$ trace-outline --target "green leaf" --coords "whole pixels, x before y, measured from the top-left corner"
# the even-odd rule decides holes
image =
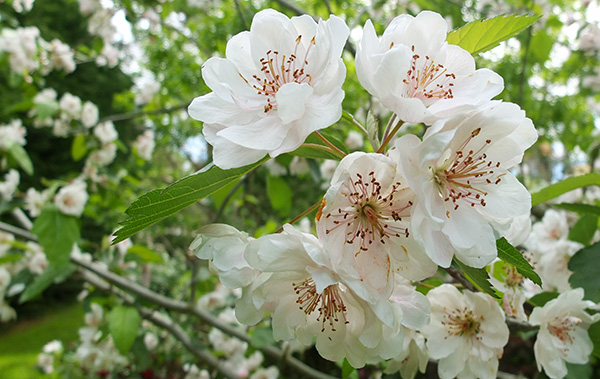
[[[596,302],[600,302],[600,275],[598,275],[598,267],[597,263],[600,258],[600,242],[595,243],[595,244],[580,250],[570,258],[568,265],[569,270],[573,272],[568,280],[572,288],[580,287],[584,289],[586,299]]]
[[[532,36],[530,44],[531,52],[535,60],[540,63],[544,63],[549,57],[553,46],[556,39],[543,30],[538,30]]]
[[[139,231],[191,205],[230,183],[265,162],[268,158],[264,158],[253,164],[238,168],[227,170],[214,166],[179,180],[165,189],[155,189],[143,195],[134,202],[126,211],[130,218],[122,222],[123,227],[115,232],[115,239],[111,242],[114,244],[124,240]]]
[[[21,259],[25,255],[21,253],[12,253],[14,254],[9,254],[2,257],[0,257],[0,265],[8,263],[13,263]]]
[[[7,146],[7,150],[11,155],[12,157],[17,163],[27,174],[31,176],[34,172],[33,165],[25,149],[20,145],[16,143],[12,143]]]
[[[53,265],[49,265],[43,273],[36,277],[32,283],[28,285],[24,292],[19,296],[19,303],[23,303],[35,298],[43,292],[48,287],[53,283],[63,281],[76,271],[76,265],[68,264],[61,267],[54,267]]]
[[[82,159],[85,155],[87,152],[86,139],[84,135],[80,134],[74,138],[71,149],[71,154],[74,161],[78,161]]]
[[[537,192],[532,194],[532,206],[545,202],[561,195],[572,190],[591,185],[600,185],[600,174],[596,173],[585,174],[585,175],[570,177],[561,181],[548,186]]]
[[[135,261],[140,262],[163,263],[164,261],[162,257],[156,252],[144,246],[140,245],[133,245],[128,249],[126,254],[124,258],[125,261]]]
[[[598,215],[584,214],[586,215],[581,216],[577,222],[572,227],[569,232],[568,239],[572,241],[578,242],[584,245],[589,245],[591,242],[598,227]]]
[[[379,140],[379,125],[378,120],[374,114],[369,110],[367,114],[367,122],[366,129],[368,134],[368,138],[372,146],[374,151],[377,151],[381,145],[381,143]]]
[[[136,308],[124,306],[118,306],[113,308],[108,316],[108,322],[109,330],[113,338],[115,345],[121,354],[127,354],[131,348],[136,338],[137,332],[141,323],[141,318]]]
[[[593,353],[596,357],[600,358],[600,322],[596,322],[589,327],[588,332],[589,335],[593,343],[594,347]]]
[[[342,379],[348,379],[352,374],[356,372],[356,369],[350,365],[350,364],[345,357],[342,364]]]
[[[447,37],[447,42],[461,47],[473,55],[479,53],[487,51],[495,47],[501,42],[509,39],[515,36],[538,20],[542,15],[500,15],[490,19],[473,21],[469,23],[457,30],[451,31]]]
[[[560,203],[558,204],[554,204],[554,207],[573,212],[581,214],[588,214],[600,216],[600,207],[598,206],[586,204],[568,203]]]
[[[288,154],[315,159],[325,159],[340,160],[340,157],[327,149],[328,145],[313,133],[307,138],[302,146],[294,151],[293,151]],[[335,146],[347,155],[348,151],[343,143],[339,139],[324,130],[319,132]]]
[[[538,285],[542,286],[541,279],[530,264],[517,249],[510,244],[504,237],[502,237],[496,241],[498,254],[498,258],[516,267],[518,272]]]
[[[33,224],[32,233],[38,237],[38,242],[43,248],[49,263],[59,269],[68,263],[73,246],[79,238],[80,234],[80,230],[78,221],[75,217],[62,214],[53,204],[44,207],[41,213]]]
[[[36,113],[40,119],[44,120],[49,118],[53,116],[55,112],[57,112],[60,108],[59,103],[55,101],[53,102],[35,103],[35,107]]]
[[[251,345],[256,348],[260,349],[266,346],[273,345],[275,342],[272,331],[271,327],[261,327],[254,330],[251,337]]]
[[[291,189],[287,183],[283,178],[279,177],[267,176],[267,194],[272,207],[280,213],[284,217],[288,216],[291,209],[293,193]]]
[[[454,260],[460,269],[467,277],[472,282],[483,292],[488,294],[493,297],[499,299],[499,297],[493,288],[489,280],[489,276],[487,271],[483,268],[475,268],[468,266],[455,258]]]
[[[535,306],[540,307],[544,306],[545,304],[551,300],[555,299],[559,294],[556,292],[543,292],[534,296],[528,300],[529,303]]]

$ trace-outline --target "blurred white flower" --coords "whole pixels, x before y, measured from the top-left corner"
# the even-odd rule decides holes
[[[348,149],[353,150],[357,150],[363,147],[364,143],[364,139],[363,134],[354,130],[353,130],[348,133],[348,135],[345,140],[345,144]]]
[[[147,161],[150,161],[155,147],[154,135],[154,131],[150,130],[145,130],[142,134],[138,136],[136,140],[134,141],[133,146],[138,156]]]
[[[67,215],[80,216],[89,197],[89,196],[86,190],[86,184],[82,181],[74,181],[74,182],[61,188],[54,198],[54,202],[61,212]]]
[[[160,84],[155,81],[148,81],[141,85],[137,94],[135,98],[135,103],[138,105],[143,105],[149,103],[152,99],[155,94],[160,90]]]
[[[93,132],[96,137],[104,144],[107,144],[114,141],[118,138],[118,133],[114,126],[113,121],[105,121],[95,126]]]
[[[6,173],[4,177],[4,181],[0,181],[0,194],[2,199],[6,201],[10,201],[19,184],[20,180],[20,175],[18,171],[14,169],[10,169],[8,173]]]
[[[74,59],[74,54],[70,47],[66,44],[57,39],[53,39],[50,43],[49,50],[49,57],[50,61],[54,68],[59,70],[63,70],[67,73],[74,72],[76,65]]]
[[[98,123],[99,113],[97,106],[90,101],[86,101],[83,105],[81,113],[81,121],[84,127],[90,128]]]
[[[97,149],[91,152],[87,160],[92,164],[101,167],[108,165],[113,162],[116,156],[117,151],[117,147],[115,143],[109,142],[102,145],[100,149]]]
[[[5,149],[9,147],[13,144],[24,146],[26,142],[25,140],[26,130],[23,126],[21,119],[14,119],[8,124],[0,125],[0,149]]]

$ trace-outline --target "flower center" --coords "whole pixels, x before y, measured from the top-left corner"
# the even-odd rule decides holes
[[[454,206],[454,210],[458,209],[460,203],[467,204],[473,207],[476,205],[486,206],[485,196],[489,193],[482,189],[489,185],[501,183],[501,177],[507,173],[495,174],[495,169],[500,167],[500,162],[494,162],[488,159],[485,151],[492,141],[488,139],[476,150],[471,149],[467,150],[469,143],[479,135],[481,128],[476,128],[457,150],[454,155],[453,159],[449,161],[445,168],[438,169],[434,174],[434,179],[438,185],[438,189],[445,202],[451,202]],[[447,217],[450,217],[447,210]]]
[[[296,301],[299,305],[299,307],[305,314],[309,315],[316,310],[320,313],[316,321],[321,321],[322,325],[321,333],[325,330],[325,323],[328,322],[332,331],[336,331],[334,324],[342,319],[346,325],[350,322],[346,318],[346,312],[347,310],[339,291],[339,284],[334,284],[326,287],[321,294],[317,293],[315,282],[311,279],[307,279],[298,284],[292,283],[295,293],[299,295]]]
[[[252,87],[257,90],[258,94],[266,96],[267,104],[263,107],[265,113],[277,108],[275,97],[278,90],[285,84],[294,82],[299,84],[306,83],[311,84],[312,76],[304,71],[308,63],[308,56],[312,46],[316,44],[315,36],[312,38],[303,59],[301,65],[298,61],[297,54],[303,35],[299,35],[296,40],[296,45],[293,52],[289,57],[285,55],[280,55],[279,51],[273,50],[268,50],[263,58],[260,59],[261,66],[260,73],[253,75],[254,81],[249,81],[240,73],[241,78]]]
[[[346,243],[352,244],[358,239],[360,243],[360,249],[356,254],[368,250],[368,246],[378,239],[384,245],[386,240],[392,237],[408,237],[409,233],[407,228],[401,225],[402,218],[410,216],[410,209],[413,201],[394,200],[394,196],[406,189],[401,187],[400,181],[394,184],[388,194],[384,196],[381,194],[382,186],[377,180],[373,171],[371,171],[368,180],[364,180],[361,174],[356,173],[357,180],[349,179],[343,186],[341,193],[350,203],[348,207],[335,209],[324,217],[334,225],[330,229],[326,229],[327,234],[342,226],[346,226]]]
[[[445,327],[448,335],[455,336],[467,336],[474,337],[478,339],[478,335],[480,332],[481,321],[484,317],[476,317],[471,310],[464,309],[455,309],[451,311],[445,311],[442,323]]]
[[[572,345],[574,341],[572,336],[569,334],[583,321],[577,317],[572,316],[568,316],[561,319],[555,319],[548,324],[548,331],[562,342]]]
[[[403,81],[407,86],[407,96],[413,98],[418,98],[428,105],[439,99],[451,99],[454,97],[452,92],[453,82],[456,77],[454,73],[449,73],[445,67],[441,64],[436,64],[430,57],[426,55],[424,61],[419,54],[413,54],[411,62],[411,66],[407,73],[406,77]],[[415,48],[414,44],[411,49],[414,53]]]

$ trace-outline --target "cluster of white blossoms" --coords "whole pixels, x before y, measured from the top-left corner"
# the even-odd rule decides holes
[[[490,100],[503,90],[503,78],[489,69],[477,69],[469,52],[446,42],[447,22],[437,13],[423,12],[415,16],[396,16],[380,38],[369,20],[355,54],[358,79],[368,92],[393,113],[381,147],[375,153],[355,152],[345,155],[334,170],[316,218],[317,237],[286,224],[280,233],[254,238],[227,225],[206,225],[191,246],[198,257],[209,260],[225,286],[244,289],[235,309],[238,320],[250,326],[261,321],[266,312],[271,314],[274,339],[286,341],[295,340],[307,346],[313,344],[324,358],[335,361],[345,358],[354,368],[390,359],[389,370],[399,370],[411,378],[429,358],[438,359],[440,377],[495,377],[508,333],[502,307],[488,295],[460,291],[448,284],[423,295],[410,283],[434,276],[440,266],[447,269],[454,259],[480,269],[496,259],[496,239],[507,234],[515,221],[529,217],[531,197],[511,171],[538,137],[532,122],[516,104]],[[342,85],[346,73],[341,54],[349,32],[344,22],[335,16],[317,23],[307,16],[289,18],[273,10],[263,10],[255,15],[250,30],[234,36],[227,44],[226,58],[210,58],[203,67],[203,79],[213,92],[194,99],[188,110],[192,117],[204,122],[203,133],[213,148],[213,163],[227,170],[298,149],[310,134],[333,124],[341,118]],[[428,129],[422,138],[409,134],[392,139],[404,123],[423,123]],[[362,146],[351,139],[352,150]]]

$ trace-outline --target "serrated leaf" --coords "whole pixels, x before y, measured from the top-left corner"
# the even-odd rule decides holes
[[[153,263],[163,263],[164,261],[162,257],[156,252],[144,246],[140,245],[133,245],[128,249],[124,259],[126,261],[148,262]]]
[[[155,189],[143,195],[134,202],[125,212],[131,217],[121,223],[123,227],[114,233],[115,239],[111,242],[114,244],[124,240],[139,231],[191,205],[230,183],[265,162],[268,158],[264,158],[253,164],[238,168],[227,170],[214,166],[184,178],[163,189]]]
[[[585,214],[579,218],[579,219],[571,228],[569,232],[568,239],[572,241],[578,242],[584,245],[589,245],[594,237],[595,233],[598,228],[598,216],[590,214]]]
[[[288,216],[291,209],[293,193],[291,189],[287,183],[283,178],[279,177],[269,176],[267,179],[267,193],[271,206],[276,210],[284,217]]]
[[[548,186],[537,192],[532,194],[532,206],[542,203],[557,197],[572,190],[592,185],[600,185],[600,174],[595,173],[591,173],[585,175],[570,177],[561,181]]]
[[[65,266],[69,261],[70,254],[74,245],[80,237],[80,230],[78,220],[73,216],[64,215],[53,205],[48,205],[43,208],[41,213],[33,224],[32,233],[37,236],[38,242],[43,248],[49,263],[59,269]]]
[[[475,268],[468,266],[456,259],[454,260],[462,272],[466,275],[468,279],[472,282],[483,292],[497,299],[499,298],[492,286],[489,280],[489,275],[484,268]]]
[[[598,267],[597,263],[600,258],[600,241],[590,246],[580,250],[570,258],[568,265],[569,270],[573,273],[569,278],[569,282],[572,288],[580,287],[584,289],[586,299],[596,302],[600,302],[600,275],[598,275]]]
[[[490,50],[496,46],[501,42],[509,39],[515,36],[538,20],[542,15],[500,15],[490,19],[473,21],[456,30],[452,31],[448,34],[446,41],[450,44],[458,45],[473,55]]]
[[[24,148],[20,145],[16,143],[12,143],[7,146],[7,150],[12,157],[23,170],[29,175],[33,175],[34,170],[33,165],[29,156]]]
[[[584,204],[572,203],[560,203],[558,204],[554,204],[554,208],[555,207],[572,212],[580,214],[588,214],[600,216],[600,207],[595,205]]]
[[[301,147],[289,153],[292,155],[316,159],[325,159],[340,160],[340,157],[327,149],[327,144],[313,133],[305,141]],[[339,139],[324,130],[319,132],[341,151],[347,154],[348,152],[344,144]]]
[[[50,264],[43,273],[36,277],[32,283],[28,285],[24,292],[23,292],[19,298],[19,303],[24,303],[40,295],[43,291],[57,280],[60,281],[67,278],[76,271],[76,267],[70,263],[57,268]]]
[[[517,249],[503,237],[496,241],[496,243],[498,254],[498,258],[516,267],[519,273],[542,287],[542,283],[541,279],[530,264]]]
[[[74,161],[78,161],[82,159],[85,155],[87,152],[86,139],[84,135],[80,134],[73,139],[73,141],[71,149],[71,154]]]
[[[137,332],[141,323],[141,318],[136,308],[123,306],[117,306],[111,310],[108,316],[108,322],[109,330],[113,338],[115,345],[121,354],[126,355],[131,348],[136,338]]]

